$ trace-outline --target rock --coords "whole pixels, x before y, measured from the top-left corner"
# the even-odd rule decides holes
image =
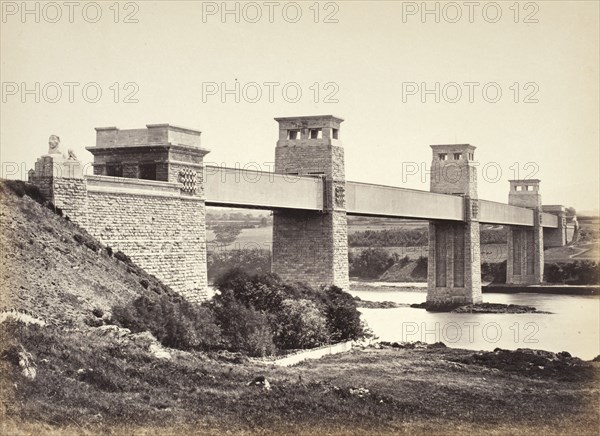
[[[111,335],[117,337],[123,337],[132,333],[129,329],[120,327],[115,325],[105,325],[97,328],[93,331],[97,334],[103,336]]]
[[[157,343],[155,344],[151,344],[148,349],[149,352],[152,353],[155,358],[169,360],[172,358],[171,354],[165,349]]]
[[[18,362],[21,369],[21,372],[23,376],[31,380],[35,380],[37,373],[33,359],[32,355],[28,352],[21,346],[21,351],[18,352]]]
[[[255,377],[252,381],[247,383],[248,386],[253,386],[262,387],[263,390],[268,391],[271,389],[270,382],[262,375]]]
[[[368,389],[364,388],[350,388],[349,391],[350,394],[356,396],[360,398],[370,395],[370,391]]]

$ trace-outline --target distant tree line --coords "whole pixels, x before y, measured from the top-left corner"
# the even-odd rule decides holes
[[[428,229],[416,229],[390,228],[392,229],[372,230],[368,230],[355,232],[348,234],[348,242],[350,247],[415,247],[428,245]],[[508,230],[505,226],[497,228],[482,228],[480,234],[480,240],[482,244],[489,244],[506,243]]]

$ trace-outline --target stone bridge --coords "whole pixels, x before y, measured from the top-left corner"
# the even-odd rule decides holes
[[[563,246],[574,236],[573,224],[568,224],[564,206],[542,206],[538,179],[510,180],[509,204],[478,199],[474,146],[467,144],[433,145],[430,192],[403,188],[346,181],[340,129],[343,119],[328,115],[278,118],[279,136],[275,150],[275,173],[203,165],[204,157],[209,151],[200,145],[201,132],[167,124],[147,125],[145,129],[120,130],[115,127],[97,128],[96,146],[86,148],[94,155],[94,175],[84,175],[81,163],[73,156],[66,157],[54,146],[38,160],[28,178],[71,218],[104,243],[127,254],[137,263],[192,301],[202,301],[207,295],[205,216],[207,205],[273,210],[272,271],[288,281],[303,281],[313,286],[334,285],[347,289],[349,285],[348,262],[347,216],[395,217],[429,220],[428,304],[441,306],[481,302],[479,227],[481,223],[505,225],[509,227],[507,274],[507,284],[535,284],[543,282],[543,247]]]

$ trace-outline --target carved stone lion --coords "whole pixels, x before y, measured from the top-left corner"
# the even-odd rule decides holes
[[[61,154],[60,147],[60,138],[56,135],[50,135],[49,140],[48,142],[49,146],[48,154]]]

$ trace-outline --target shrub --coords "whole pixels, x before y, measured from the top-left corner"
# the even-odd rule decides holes
[[[28,196],[40,204],[44,205],[47,201],[46,199],[37,186],[18,180],[5,180],[4,183],[9,189],[19,197]]]
[[[132,265],[133,263],[130,257],[126,255],[122,252],[121,251],[117,251],[114,255],[115,258],[125,263],[125,264]]]
[[[83,319],[85,324],[91,327],[98,327],[103,325],[104,323],[102,319],[96,317],[88,316]]]
[[[283,300],[281,311],[277,315],[277,332],[275,336],[275,341],[279,349],[285,349],[312,348],[327,343],[329,339],[329,334],[325,317],[313,301],[305,299],[294,300],[290,299]]]
[[[249,274],[265,274],[270,272],[271,264],[271,254],[269,250],[254,248],[252,249],[227,250],[209,251],[207,261],[207,272],[209,281],[214,281],[233,268],[241,270]]]
[[[206,306],[212,308],[230,348],[234,351],[248,351],[244,343],[248,341],[250,333],[256,328],[263,334],[267,333],[267,325],[273,338],[262,345],[262,349],[269,350],[274,342],[281,348],[304,348],[316,346],[331,340],[338,341],[364,337],[364,330],[355,301],[351,295],[336,287],[318,291],[299,283],[292,285],[283,283],[275,274],[269,274],[250,276],[241,270],[233,270],[221,277],[217,284],[220,293]],[[259,330],[256,326],[263,326]]]
[[[88,248],[93,251],[96,252],[101,249],[101,245],[95,240],[91,237],[79,234],[74,234],[73,237],[76,242],[87,247]]]
[[[428,258],[423,256],[421,256],[417,259],[417,263],[413,271],[412,275],[416,277],[427,277],[428,269]]]
[[[223,296],[230,293],[232,298],[240,302],[248,307],[252,307],[258,310],[274,312],[279,309],[286,295],[287,286],[275,275],[271,274],[256,275],[252,276],[241,270],[236,268],[223,275],[215,284]],[[217,300],[225,297],[215,296]]]
[[[243,304],[230,297],[219,301],[213,308],[217,323],[221,329],[222,335],[227,347],[230,351],[240,351],[252,356],[262,357],[273,354],[276,349],[273,340],[273,333],[271,329],[269,320],[267,315]]]
[[[507,262],[504,261],[499,263],[493,263],[483,262],[481,265],[481,274],[482,280],[487,281],[498,284],[506,283],[507,266]]]
[[[361,252],[360,255],[349,258],[350,266],[350,275],[366,278],[377,278],[384,272],[394,264],[394,258],[388,254],[386,250],[379,248],[370,248]]]
[[[357,309],[356,302],[352,296],[337,286],[332,286],[323,293],[322,299],[325,305],[325,313],[332,341],[355,340],[364,337],[364,330],[360,318],[360,313]]]
[[[139,297],[130,305],[114,307],[112,311],[113,318],[119,325],[130,329],[134,332],[150,331],[162,344],[168,347],[184,350],[206,350],[218,348],[221,343],[220,330],[216,324],[212,312],[207,308],[194,305],[182,299],[170,298],[166,295],[156,296],[152,298],[144,295]]]
[[[567,263],[555,263],[545,264],[544,281],[551,283],[560,283],[584,285],[594,284],[598,284],[600,280],[600,268],[597,262],[586,260],[576,260],[578,261]]]

